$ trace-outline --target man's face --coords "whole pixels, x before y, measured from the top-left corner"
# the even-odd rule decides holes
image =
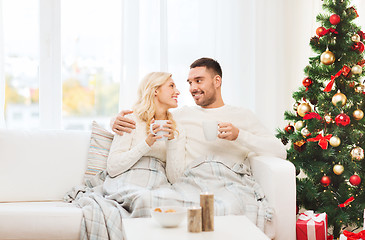
[[[212,72],[206,69],[206,67],[195,67],[190,70],[187,82],[188,82],[190,86],[189,90],[193,97],[196,104],[204,108],[209,108],[216,100],[217,91],[216,87],[214,83],[215,81],[215,77]]]

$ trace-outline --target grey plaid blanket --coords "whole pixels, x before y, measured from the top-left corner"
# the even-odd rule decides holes
[[[82,209],[83,215],[83,220],[81,223],[81,227],[80,240],[123,240],[125,237],[122,221],[122,217],[128,217],[128,212],[121,208],[117,202],[105,199],[103,192],[103,184],[106,176],[106,172],[101,172],[94,177],[87,181],[85,185],[80,186],[76,186],[64,196],[64,201],[71,202]]]
[[[266,224],[272,224],[273,213],[266,200],[260,187],[253,179],[247,166],[243,164],[237,164],[232,167],[227,166],[217,158],[212,158],[195,162],[188,168],[178,182],[172,185],[168,183],[166,177],[162,163],[153,158],[145,157],[138,166],[114,178],[106,176],[103,184],[94,183],[90,184],[91,188],[81,191],[74,190],[66,196],[83,208],[84,218],[82,239],[118,239],[124,239],[122,217],[150,217],[150,209],[159,206],[199,206],[200,192],[210,192],[214,194],[215,206],[214,204],[215,215],[245,215],[264,232]]]

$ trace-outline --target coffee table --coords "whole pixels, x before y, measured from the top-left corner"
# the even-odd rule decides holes
[[[237,216],[216,216],[214,219],[215,230],[212,232],[191,233],[187,231],[187,223],[186,218],[177,228],[163,228],[151,218],[133,218],[123,219],[123,222],[125,229],[126,236],[128,240],[141,240],[145,239],[154,240],[172,240],[170,239],[179,240],[239,240],[269,240],[269,238],[246,217],[241,215]]]

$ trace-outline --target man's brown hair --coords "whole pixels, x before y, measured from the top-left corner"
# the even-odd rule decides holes
[[[190,69],[197,67],[206,67],[208,71],[209,70],[213,70],[215,74],[220,76],[222,79],[222,70],[220,64],[215,60],[211,58],[200,58],[195,61],[190,65]]]

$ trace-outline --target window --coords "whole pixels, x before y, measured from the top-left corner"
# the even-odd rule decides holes
[[[108,128],[110,118],[122,109],[130,109],[135,101],[136,93],[139,81],[150,71],[167,71],[171,73],[181,94],[179,98],[179,105],[196,105],[190,95],[186,81],[190,64],[199,57],[212,57],[220,62],[224,70],[224,82],[223,95],[227,104],[245,105],[253,108],[255,104],[254,62],[255,48],[255,25],[249,24],[255,17],[255,0],[235,0],[224,2],[216,0],[62,0],[0,0],[0,112],[4,108],[4,117],[0,115],[0,124],[6,123],[6,128],[19,128],[74,129],[87,130],[93,120]],[[5,105],[3,98],[5,92]]]
[[[4,112],[6,127],[11,128],[26,128],[30,129],[39,127],[73,129],[87,129],[94,119],[107,128],[111,116],[118,112],[119,96],[119,87],[121,79],[121,25],[122,13],[121,0],[80,0],[76,1],[68,0],[1,0],[3,12],[3,45],[4,53],[5,101]]]
[[[88,129],[93,119],[97,119],[99,124],[108,125],[111,116],[118,112],[120,75],[121,63],[121,0],[83,0],[79,1],[71,0],[61,0],[61,39],[62,85],[62,113],[63,127],[66,129]]]
[[[39,97],[38,71],[39,63],[39,50],[38,43],[39,39],[38,14],[38,0],[4,0],[2,4],[4,9],[3,14],[4,69],[5,85],[5,109],[4,113],[6,123],[8,128],[35,128],[39,127],[39,120],[37,115],[28,115],[24,113],[34,109],[38,113]]]

